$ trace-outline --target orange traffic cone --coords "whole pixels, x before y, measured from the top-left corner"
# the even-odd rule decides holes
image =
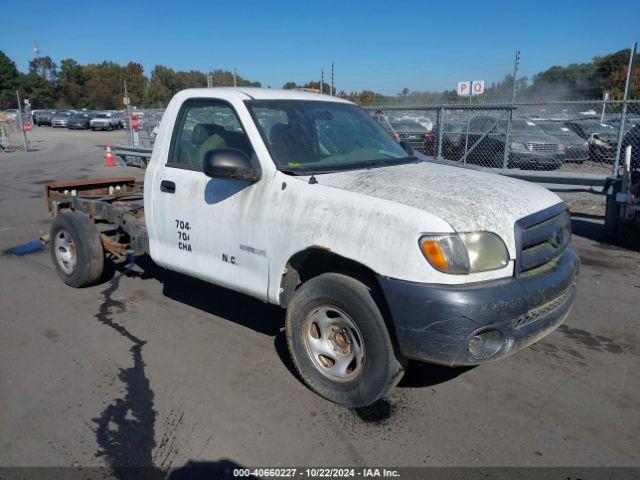
[[[111,151],[110,146],[108,143],[106,146],[106,153],[104,166],[116,166],[116,163],[113,157]]]

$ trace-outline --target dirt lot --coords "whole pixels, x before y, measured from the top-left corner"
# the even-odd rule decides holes
[[[283,311],[229,291],[146,265],[134,272],[118,271],[109,283],[82,290],[69,289],[58,280],[47,250],[27,256],[0,256],[0,408],[0,465],[155,465],[162,469],[192,461],[230,461],[240,465],[288,465],[499,466],[640,466],[640,352],[637,326],[640,286],[640,253],[606,244],[600,236],[600,217],[585,212],[574,216],[574,238],[583,258],[576,305],[566,323],[543,341],[510,358],[472,369],[451,369],[414,363],[390,399],[368,410],[352,411],[326,402],[309,391],[293,373],[282,335]],[[0,155],[0,250],[29,241],[48,231],[49,217],[42,195],[42,185],[53,180],[143,174],[138,168],[104,168],[100,143],[116,143],[125,137],[122,132],[74,132],[40,127],[41,151]]]

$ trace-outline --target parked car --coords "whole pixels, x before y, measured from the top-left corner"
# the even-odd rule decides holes
[[[417,150],[425,154],[429,154],[428,145],[432,142],[433,134],[427,130],[428,129],[416,121],[403,119],[401,120],[391,120],[390,123],[391,127],[398,137],[399,140],[406,140]]]
[[[90,128],[93,130],[112,130],[120,128],[120,117],[119,113],[109,112],[97,112],[90,122]]]
[[[543,170],[555,170],[561,166],[564,153],[564,144],[559,143],[557,139],[547,134],[531,120],[516,119],[511,122],[511,131],[507,167],[512,168]],[[466,162],[496,168],[502,168],[505,146],[507,125],[505,120],[487,116],[479,116],[469,120],[468,131],[468,138],[465,130],[463,137],[466,147]],[[464,159],[465,149],[457,160]]]
[[[443,123],[441,154],[444,159],[457,161],[464,153],[465,145],[465,140],[467,128],[467,122],[463,122],[459,121],[448,121]],[[432,131],[427,143],[427,155],[437,156],[438,150],[438,141],[439,129],[436,125]]]
[[[506,357],[542,339],[565,320],[575,300],[579,257],[571,241],[571,219],[567,207],[557,195],[539,185],[481,171],[417,159],[393,140],[366,112],[345,99],[297,91],[249,88],[184,89],[171,99],[157,136],[160,147],[153,149],[143,185],[117,179],[119,198],[89,192],[79,183],[47,185],[47,202],[54,215],[50,231],[51,259],[63,283],[76,288],[99,283],[105,268],[105,250],[122,260],[146,254],[159,265],[286,308],[285,329],[290,355],[300,377],[315,393],[346,407],[367,407],[387,395],[402,377],[408,359],[452,366],[475,365]],[[221,111],[233,118],[233,130],[223,125]],[[99,182],[105,192],[112,191],[113,179]],[[274,124],[265,120],[269,116],[288,120]],[[192,128],[188,141],[182,133]],[[518,368],[531,370],[524,361]],[[95,188],[96,179],[86,183]]]
[[[620,165],[625,161],[625,151],[629,144],[632,148],[632,168],[635,170],[640,169],[640,123],[638,123],[626,133],[623,139],[621,147],[621,152]]]
[[[57,112],[52,118],[51,122],[51,126],[55,128],[66,128],[68,125],[68,121],[71,114],[70,113],[65,111],[66,112]]]
[[[90,122],[92,118],[92,114],[88,113],[74,113],[69,117],[68,124],[68,129],[90,129]]]
[[[565,146],[563,161],[568,162],[582,163],[589,158],[589,150],[588,141],[580,136],[563,122],[550,120],[536,120],[535,123],[546,133],[556,138],[560,144]]]
[[[618,129],[608,123],[603,123],[596,119],[586,119],[582,120],[573,120],[565,123],[567,126],[588,142],[589,156],[590,160],[600,162],[613,163],[618,136]]]
[[[34,124],[38,126],[45,125],[51,126],[53,117],[55,114],[55,112],[48,110],[39,110],[32,114]]]
[[[430,119],[426,117],[422,116],[418,116],[413,118],[413,120],[417,122],[428,130],[428,131],[432,131],[434,127],[434,122]]]
[[[376,110],[372,115],[375,120],[389,133],[394,140],[400,141],[400,137],[396,131],[393,128],[387,116],[380,110]]]

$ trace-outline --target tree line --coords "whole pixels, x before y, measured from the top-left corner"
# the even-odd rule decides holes
[[[147,78],[141,64],[132,61],[123,66],[112,61],[83,65],[70,58],[62,60],[58,65],[48,56],[34,58],[29,64],[28,73],[19,72],[12,60],[0,50],[0,109],[16,108],[17,102],[15,91],[19,90],[22,98],[28,98],[33,108],[65,108],[118,109],[123,107],[123,81],[127,82],[128,92],[132,105],[149,108],[164,108],[175,93],[186,88],[203,87],[207,86],[207,73],[196,70],[177,71],[162,65],[156,65]],[[608,55],[594,57],[591,62],[552,67],[529,78],[517,78],[517,99],[523,100],[600,99],[606,91],[611,98],[622,98],[630,51],[626,49]],[[406,88],[395,95],[384,95],[369,89],[347,92],[340,90],[336,94],[362,105],[457,103],[467,102],[468,98],[458,96],[455,90],[435,91],[411,91]],[[511,101],[514,77],[507,74],[502,81],[492,83],[486,87],[484,95],[474,101],[482,103]],[[234,73],[218,69],[211,72],[214,87],[234,85]],[[635,59],[630,90],[630,98],[640,98],[640,53]],[[281,87],[286,89],[303,88],[320,91],[320,81],[310,81],[305,83],[287,82]],[[235,81],[238,86],[261,86],[260,81],[250,81],[237,74]],[[323,83],[323,93],[330,93],[330,84]]]
[[[83,65],[72,59],[63,59],[58,66],[49,56],[38,57],[30,61],[27,73],[19,72],[14,62],[0,50],[0,109],[17,108],[16,89],[20,92],[21,98],[29,99],[33,108],[66,108],[119,109],[123,108],[124,80],[127,84],[127,92],[132,105],[150,108],[164,108],[175,93],[186,88],[207,87],[207,74],[198,70],[184,71],[177,71],[162,65],[156,65],[149,76],[145,76],[142,65],[133,61],[123,65],[110,61],[100,63]],[[214,86],[230,86],[234,84],[234,74],[228,71],[218,69],[210,73]],[[237,74],[235,79],[237,86],[261,86],[260,82],[250,81]]]

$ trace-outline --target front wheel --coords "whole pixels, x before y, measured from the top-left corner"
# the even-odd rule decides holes
[[[50,229],[51,257],[59,276],[65,284],[77,288],[89,286],[98,282],[104,270],[104,252],[98,231],[89,217],[82,213],[73,211],[62,214],[55,218]]]
[[[404,371],[404,360],[396,354],[392,341],[375,292],[363,283],[347,275],[335,273],[326,273],[313,278],[302,285],[289,303],[286,318],[287,341],[293,361],[304,382],[314,391],[328,400],[350,407],[368,406],[385,396],[400,380]]]

